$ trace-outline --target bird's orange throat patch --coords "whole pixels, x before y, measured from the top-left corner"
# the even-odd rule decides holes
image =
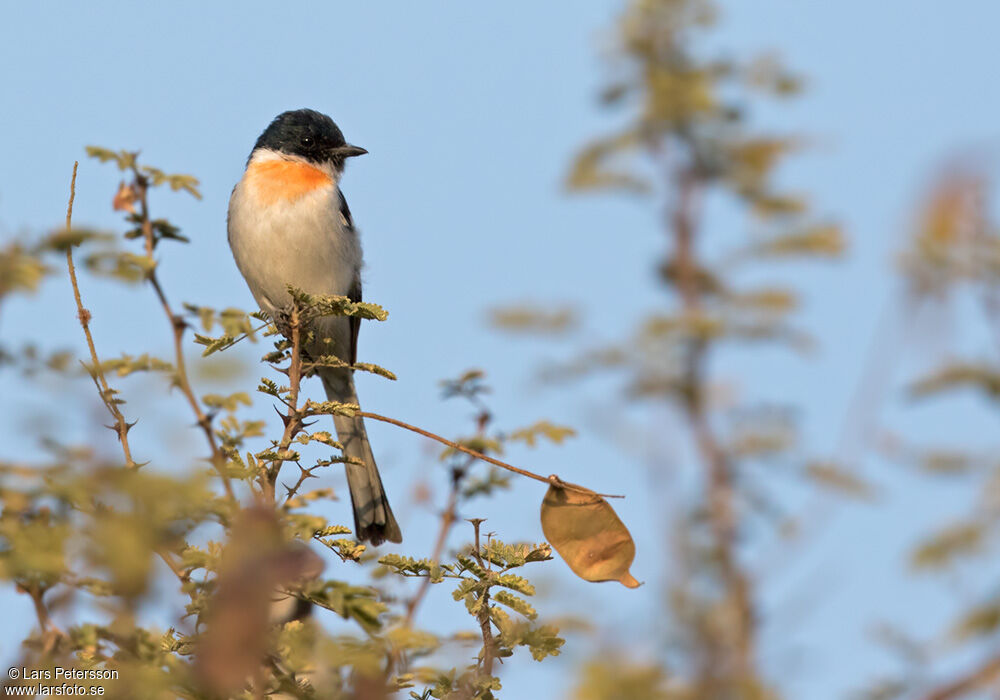
[[[302,162],[276,159],[251,162],[247,169],[245,178],[262,204],[267,205],[296,200],[318,189],[333,185],[333,180],[327,172],[317,167]]]

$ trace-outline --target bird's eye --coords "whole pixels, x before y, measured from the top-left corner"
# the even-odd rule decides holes
[[[301,143],[304,147],[311,147],[314,143],[314,138],[307,136],[302,138]]]

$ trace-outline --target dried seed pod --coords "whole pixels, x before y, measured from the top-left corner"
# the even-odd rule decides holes
[[[631,589],[641,585],[629,572],[635,553],[635,544],[628,530],[605,499],[595,493],[586,493],[573,489],[563,488],[553,480],[541,505],[541,524],[546,538],[578,576],[589,581],[618,581]]]

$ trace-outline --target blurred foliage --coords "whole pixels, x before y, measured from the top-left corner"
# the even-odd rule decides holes
[[[937,636],[914,644],[918,652],[902,654],[903,670],[896,678],[888,678],[865,697],[877,698],[921,698],[943,700],[985,697],[1000,686],[1000,603],[996,597],[1000,579],[994,562],[1000,535],[1000,466],[995,447],[926,445],[890,435],[880,446],[883,453],[934,480],[947,479],[969,486],[972,498],[960,517],[928,521],[923,539],[915,544],[908,560],[916,573],[942,575],[952,584],[962,581],[964,593],[957,601],[954,621]],[[942,401],[973,390],[983,401],[976,406],[993,413],[1000,410],[1000,367],[996,360],[1000,327],[1000,229],[993,217],[995,186],[980,167],[967,163],[954,163],[942,169],[929,187],[899,258],[906,291],[905,310],[913,318],[923,311],[939,321],[948,302],[971,301],[988,335],[994,340],[987,357],[966,358],[947,344],[934,363],[909,384],[907,395],[911,402]],[[938,410],[945,420],[952,413],[942,405]],[[958,343],[959,337],[949,335],[944,341]]]
[[[635,408],[652,401],[670,404],[681,417],[700,487],[696,495],[665,515],[676,546],[666,570],[669,592],[665,604],[671,653],[647,667],[598,661],[584,672],[593,676],[576,694],[580,698],[657,697],[737,700],[775,697],[774,683],[760,672],[757,637],[760,621],[754,585],[759,575],[744,561],[752,532],[758,549],[777,516],[780,538],[795,530],[795,518],[784,513],[773,484],[774,470],[755,471],[756,464],[780,464],[799,481],[837,496],[871,499],[876,491],[847,465],[802,454],[793,407],[720,402],[712,362],[718,353],[763,344],[802,352],[813,348],[813,340],[793,322],[801,303],[798,291],[768,274],[766,284],[747,285],[745,279],[761,279],[760,270],[785,261],[824,261],[838,258],[847,246],[838,224],[812,212],[807,195],[782,186],[779,167],[806,143],[802,137],[751,128],[751,113],[761,101],[796,97],[803,81],[772,53],[740,59],[707,54],[701,45],[720,16],[715,4],[706,0],[631,0],[612,33],[607,59],[609,78],[600,102],[618,117],[615,129],[581,148],[565,180],[571,192],[635,194],[664,206],[661,228],[665,251],[653,270],[669,301],[662,307],[646,311],[630,336],[587,349],[544,369],[542,377],[552,382],[578,381],[601,372],[620,378],[627,407]],[[585,324],[574,316],[572,328],[559,307],[522,304],[493,311],[493,324],[504,331],[556,335]],[[718,230],[711,223],[719,205],[744,212],[744,234]],[[612,410],[602,397],[602,410]],[[546,533],[554,545],[558,535]]]
[[[657,268],[658,279],[676,303],[671,309],[648,312],[630,338],[586,351],[544,373],[549,380],[575,380],[599,371],[622,375],[629,400],[669,400],[686,419],[692,449],[704,473],[704,493],[673,520],[677,572],[670,589],[671,638],[679,653],[662,658],[649,686],[634,690],[635,697],[734,698],[771,697],[774,685],[758,672],[756,585],[762,580],[742,559],[752,532],[759,552],[760,522],[779,522],[779,534],[798,529],[769,488],[773,469],[761,480],[751,464],[777,464],[830,494],[871,502],[881,491],[849,461],[803,455],[796,436],[794,410],[762,411],[719,401],[709,363],[722,346],[761,342],[810,349],[812,340],[790,322],[800,304],[796,290],[775,284],[755,289],[738,286],[753,264],[839,257],[846,245],[838,225],[810,213],[807,196],[780,187],[779,165],[805,143],[801,137],[750,130],[748,115],[760,98],[793,98],[803,83],[772,54],[744,61],[710,56],[697,44],[719,15],[709,0],[632,0],[621,18],[609,57],[611,79],[601,102],[625,117],[618,129],[582,148],[566,181],[573,191],[619,191],[653,197],[666,204],[662,228],[669,244]],[[1000,534],[1000,463],[993,448],[970,450],[948,446],[895,444],[891,455],[936,478],[964,478],[976,485],[975,502],[958,521],[939,523],[911,553],[913,570],[977,578],[979,595],[963,602],[958,618],[945,634],[947,650],[980,660],[942,679],[926,672],[948,656],[932,643],[912,642],[895,630],[888,645],[900,653],[906,673],[876,681],[863,695],[870,698],[977,698],[1000,683],[996,566],[988,566]],[[899,262],[906,284],[903,325],[925,308],[941,309],[945,302],[965,295],[981,311],[993,343],[988,357],[946,357],[909,384],[908,398],[925,401],[972,389],[990,405],[1000,400],[1000,368],[995,360],[1000,330],[1000,229],[992,218],[994,185],[982,168],[960,163],[944,169],[928,190]],[[748,214],[747,237],[718,236],[706,223],[719,201],[718,192]],[[727,431],[718,415],[735,415]],[[666,693],[656,678],[670,678]],[[542,305],[539,316],[553,313]]]
[[[520,307],[510,306],[491,310],[491,323],[509,332],[543,333],[555,335],[571,332],[577,326],[578,320],[574,311],[568,308],[559,308],[548,310],[534,308],[530,305]]]
[[[667,700],[678,697],[668,691],[668,680],[662,668],[655,664],[641,665],[624,658],[613,657],[590,662],[582,670],[581,676],[573,697],[577,700]]]

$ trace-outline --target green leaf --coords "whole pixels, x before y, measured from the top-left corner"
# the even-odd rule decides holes
[[[339,535],[351,534],[351,529],[348,527],[340,525],[331,525],[316,531],[313,535],[315,538]]]
[[[37,290],[43,278],[49,271],[48,266],[44,264],[38,254],[27,250],[18,243],[13,243],[0,250],[0,299],[14,291],[25,292],[33,292]]]
[[[194,338],[196,343],[206,346],[204,351],[202,352],[202,356],[205,357],[233,346],[239,339],[228,335],[224,335],[218,338],[214,338],[195,333]]]
[[[380,305],[366,302],[355,302],[344,296],[336,295],[328,295],[308,294],[289,284],[286,288],[296,305],[305,312],[306,318],[316,318],[330,316],[348,316],[371,320],[385,321],[388,317],[388,313]]]
[[[778,258],[798,256],[839,257],[845,249],[845,239],[840,227],[833,224],[818,224],[805,229],[767,238],[754,246],[751,252],[760,257]]]
[[[352,365],[353,369],[370,373],[395,381],[397,378],[395,374],[389,370],[381,367],[375,364],[359,362]]]
[[[806,466],[805,474],[808,478],[821,487],[837,491],[843,494],[866,500],[872,499],[875,494],[874,488],[868,483],[855,474],[835,464],[826,462],[813,462]]]
[[[105,372],[114,372],[120,377],[124,377],[135,372],[147,372],[151,371],[166,372],[173,372],[175,367],[171,363],[144,353],[138,357],[133,357],[125,353],[119,358],[110,359],[101,361],[101,369]]]
[[[974,522],[954,524],[941,530],[917,548],[911,557],[911,565],[917,569],[937,569],[951,565],[961,558],[965,558],[980,552],[984,545],[984,530],[981,524]]]
[[[919,398],[938,395],[944,392],[965,388],[972,388],[980,390],[992,400],[1000,399],[1000,370],[987,362],[954,362],[941,368],[913,384],[910,388],[911,396]]]
[[[985,603],[977,605],[963,615],[953,628],[953,635],[962,642],[970,639],[990,636],[1000,630],[1000,598]]]
[[[526,617],[533,620],[537,617],[537,612],[531,605],[521,598],[505,591],[496,591],[492,597],[495,601],[508,607]]]
[[[345,403],[333,401],[317,402],[308,400],[302,410],[304,414],[309,416],[318,415],[330,415],[354,417],[360,410],[358,404]]]
[[[365,631],[373,633],[382,628],[378,618],[385,610],[385,605],[376,600],[376,593],[374,589],[352,585],[338,581],[317,581],[303,585],[303,597],[310,602],[341,615],[345,619],[351,619],[357,622]]]
[[[508,573],[498,576],[494,581],[495,584],[514,590],[529,596],[534,595],[535,591],[534,587],[527,579],[513,574]]]
[[[650,191],[650,184],[643,178],[633,174],[622,166],[622,160],[636,151],[641,142],[637,130],[627,129],[621,133],[595,141],[584,148],[577,156],[566,179],[567,188],[574,191],[597,190],[619,190],[635,194],[644,194]]]
[[[214,409],[222,409],[231,412],[235,412],[240,404],[251,406],[252,402],[247,393],[243,392],[237,392],[226,396],[214,394],[210,394],[203,396],[202,401],[207,408]]]
[[[466,477],[462,491],[462,498],[468,499],[481,495],[489,496],[497,489],[510,489],[511,478],[508,472],[491,466],[488,471],[486,477]]]
[[[434,566],[433,561],[426,558],[417,560],[411,557],[395,554],[389,554],[379,558],[378,563],[388,568],[398,575],[405,576],[422,576],[429,573]]]
[[[452,594],[453,599],[457,601],[470,598],[469,596],[483,589],[480,581],[472,579],[462,579]]]
[[[507,332],[553,335],[564,334],[574,329],[578,324],[577,314],[570,308],[547,309],[523,305],[492,309],[490,313],[490,323],[495,327]]]
[[[277,384],[271,380],[266,378],[260,378],[260,384],[257,390],[260,392],[277,398],[281,396],[281,391]]]
[[[541,420],[528,427],[513,431],[507,438],[512,441],[523,441],[530,447],[536,446],[539,438],[545,438],[556,444],[560,444],[568,437],[572,437],[577,434],[574,429],[564,426],[555,425],[546,420]]]
[[[131,152],[123,150],[119,151],[115,151],[106,148],[94,146],[87,146],[85,150],[88,156],[97,159],[103,163],[113,161],[121,171],[127,170],[134,166],[139,152]]]

